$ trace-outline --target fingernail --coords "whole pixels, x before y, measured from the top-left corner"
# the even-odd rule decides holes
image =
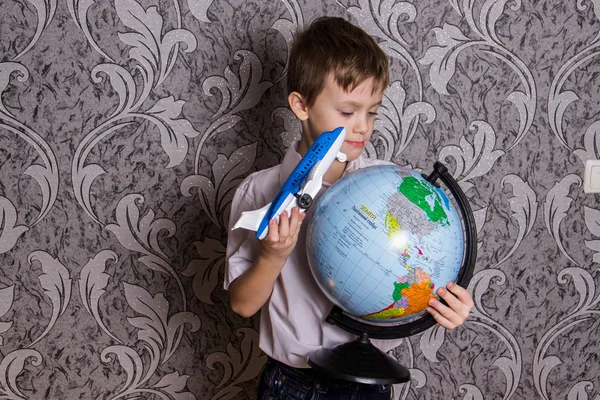
[[[447,283],[447,288],[451,290],[452,289],[454,288],[455,284],[455,283],[451,281]]]

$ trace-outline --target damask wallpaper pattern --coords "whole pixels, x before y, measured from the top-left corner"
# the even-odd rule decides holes
[[[596,0],[301,1],[137,0],[0,0],[0,399],[252,399],[265,357],[258,347],[257,318],[245,320],[231,313],[222,282],[228,213],[234,189],[250,172],[276,164],[298,133],[299,126],[286,106],[285,79],[288,49],[294,31],[319,15],[338,15],[350,19],[374,36],[391,59],[392,83],[386,93],[367,154],[428,171],[436,160],[444,160],[466,192],[475,210],[479,234],[477,271],[470,288],[477,306],[465,325],[449,333],[438,327],[406,340],[392,353],[412,370],[412,382],[395,387],[395,399],[600,399],[599,324],[600,207],[597,195],[583,193],[582,180],[585,162],[600,157],[600,1]]]

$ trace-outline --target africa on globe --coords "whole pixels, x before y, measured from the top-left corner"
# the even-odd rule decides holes
[[[464,254],[463,226],[457,211],[444,191],[428,182],[419,172],[393,165],[383,165],[364,168],[348,174],[333,185],[318,201],[307,231],[307,252],[311,270],[319,286],[329,299],[347,313],[367,321],[382,322],[405,322],[420,317],[427,307],[429,299],[436,296],[435,291],[457,277],[461,268]]]

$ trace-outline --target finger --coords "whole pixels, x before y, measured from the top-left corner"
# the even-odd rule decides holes
[[[458,299],[463,305],[466,305],[470,312],[474,305],[472,297],[469,291],[453,282],[448,282],[447,287]]]
[[[286,240],[289,235],[290,229],[289,223],[290,224],[288,213],[287,211],[282,211],[284,212],[280,215],[279,228],[279,240],[282,241]]]
[[[307,215],[304,213],[299,211],[299,214],[297,219],[296,226],[295,230],[291,230],[291,237],[294,243],[296,243],[300,235],[302,223]]]
[[[459,299],[451,292],[445,288],[441,287],[435,293],[447,303],[448,307],[458,312],[462,312],[463,305]]]
[[[460,324],[468,317],[472,307],[472,299],[469,292],[450,281],[446,287],[453,289],[453,293],[444,288],[439,288],[437,293],[447,304],[450,309],[457,314],[460,319]],[[455,292],[459,294],[462,298],[458,298]]]
[[[266,235],[265,239],[263,239],[269,243],[276,243],[279,241],[278,222],[276,218],[274,218],[269,221],[267,237]]]
[[[453,329],[457,326],[454,324],[446,318],[434,308],[432,307],[428,307],[427,310],[433,317],[436,321],[439,324],[444,327],[448,329]]]
[[[294,207],[292,210],[289,227],[290,231],[292,235],[295,235],[299,229],[299,225],[301,224],[300,217],[300,212],[298,207]]]
[[[429,305],[435,312],[434,318],[441,324],[448,329],[452,329],[458,326],[463,323],[466,318],[466,316],[457,313],[456,311],[445,305],[437,299],[430,299]]]

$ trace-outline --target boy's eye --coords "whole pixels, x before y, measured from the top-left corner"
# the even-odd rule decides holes
[[[340,111],[340,113],[344,116],[350,116],[354,113],[352,112],[350,112]]]
[[[378,113],[376,112],[369,112],[369,115],[373,117],[377,116]]]

